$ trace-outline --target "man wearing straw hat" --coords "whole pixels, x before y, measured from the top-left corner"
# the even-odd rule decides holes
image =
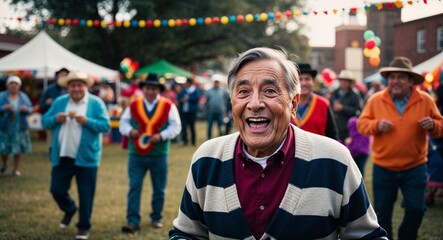
[[[47,129],[53,130],[53,138],[51,146],[51,153],[50,157],[52,166],[50,190],[54,199],[60,208],[65,213],[60,223],[60,228],[64,229],[67,228],[77,210],[76,204],[68,192],[71,184],[72,178],[76,178],[79,200],[79,220],[76,225],[78,229],[76,239],[87,239],[89,235],[91,224],[90,220],[92,213],[98,167],[101,159],[102,143],[102,133],[110,131],[110,123],[108,114],[105,105],[101,99],[89,93],[88,88],[92,86],[94,82],[85,73],[77,72],[71,72],[65,77],[60,79],[59,82],[62,87],[67,87],[68,94],[63,95],[55,99],[47,113],[43,117],[43,126]]]
[[[396,57],[387,67],[379,69],[380,74],[387,79],[387,88],[374,94],[368,101],[357,123],[358,130],[364,135],[373,135],[373,179],[374,206],[380,225],[387,231],[389,239],[393,239],[392,226],[392,217],[394,205],[397,198],[398,189],[402,191],[403,199],[402,206],[405,212],[402,222],[398,230],[398,239],[416,239],[425,211],[425,196],[427,151],[428,145],[427,136],[437,138],[443,136],[443,118],[440,114],[431,96],[424,92],[419,90],[413,86],[423,83],[424,77],[414,72],[410,60],[404,57]]]

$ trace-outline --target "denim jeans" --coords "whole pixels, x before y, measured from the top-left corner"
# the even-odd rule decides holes
[[[404,214],[403,219],[398,231],[398,239],[402,240],[409,239],[416,239],[424,214],[426,210],[425,201],[426,175],[426,163],[405,171],[391,171],[381,167],[374,165],[373,172],[373,180],[374,208],[376,212],[380,226],[384,228],[387,231],[389,239],[393,239],[392,232],[392,218],[395,201],[396,203],[398,190],[399,188],[401,190],[403,197],[402,207],[404,208]]]
[[[50,191],[53,197],[61,210],[66,213],[70,213],[75,210],[76,206],[75,202],[69,194],[72,178],[75,176],[77,185],[79,200],[79,220],[76,226],[80,229],[90,229],[91,225],[90,221],[92,213],[96,184],[97,174],[98,167],[80,167],[74,165],[74,159],[66,157],[60,157],[60,164],[52,168]]]
[[[165,190],[167,182],[167,156],[163,156],[149,157],[131,154],[130,153],[128,162],[129,190],[127,200],[127,223],[132,224],[139,225],[141,221],[140,212],[140,206],[143,183],[144,178],[149,169],[150,173],[153,192],[151,202],[152,212],[150,215],[151,221],[160,221],[162,218],[162,213],[164,205],[165,194]]]
[[[222,114],[207,113],[207,125],[208,123],[207,130],[207,138],[208,140],[212,138],[212,129],[214,119],[217,123],[218,131],[218,136],[222,136],[223,135],[222,131],[223,119],[224,115]]]

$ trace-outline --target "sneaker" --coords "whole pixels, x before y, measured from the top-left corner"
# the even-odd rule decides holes
[[[139,231],[140,230],[140,226],[135,224],[128,224],[121,227],[121,229],[122,233],[126,233],[133,234]]]
[[[17,170],[16,170],[12,172],[12,175],[15,176],[21,176],[21,172]]]
[[[78,229],[78,231],[75,237],[76,240],[84,240],[89,238],[89,232],[91,232],[87,229]]]
[[[77,210],[77,208],[76,208],[71,212],[65,212],[64,216],[61,221],[59,226],[60,226],[61,229],[66,229],[70,223]]]
[[[159,229],[163,227],[163,223],[159,221],[153,221],[151,224],[152,227],[156,229]]]
[[[3,166],[0,170],[0,175],[2,175],[6,172],[7,168],[7,166]]]

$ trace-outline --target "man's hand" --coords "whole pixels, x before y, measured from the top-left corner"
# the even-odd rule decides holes
[[[129,137],[134,138],[136,138],[140,136],[140,132],[138,130],[134,129],[132,129],[129,133]]]
[[[393,123],[391,121],[384,119],[382,119],[378,122],[377,127],[380,132],[389,132],[393,127]]]
[[[56,118],[56,122],[58,123],[62,123],[66,122],[67,116],[67,114],[61,112],[57,114]]]
[[[11,104],[8,104],[4,106],[4,110],[7,111],[12,112],[13,110],[13,108]]]
[[[159,142],[163,139],[162,138],[160,134],[155,134],[151,137],[150,142],[154,144]]]
[[[80,125],[82,125],[86,124],[87,120],[86,116],[82,115],[77,115],[76,114],[75,119]]]
[[[344,108],[344,106],[337,100],[335,100],[333,104],[333,108],[334,112],[341,112]]]
[[[21,107],[20,105],[20,111],[23,112],[27,112],[28,109],[26,105],[22,105]]]
[[[421,118],[418,122],[421,127],[425,130],[433,130],[434,128],[434,123],[431,117],[428,116],[426,117]]]

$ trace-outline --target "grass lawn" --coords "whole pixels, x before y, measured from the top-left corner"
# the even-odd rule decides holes
[[[151,182],[148,175],[145,179],[141,208],[142,222],[140,235],[130,236],[121,234],[120,227],[125,224],[126,204],[126,196],[128,189],[127,164],[127,152],[115,144],[109,144],[104,146],[102,161],[98,174],[98,180],[92,217],[92,224],[91,239],[166,239],[173,220],[177,214],[185,181],[192,155],[196,148],[191,146],[185,147],[173,143],[169,160],[168,187],[167,185],[165,208],[163,213],[165,228],[158,230],[151,229],[149,216],[150,210]],[[33,153],[22,156],[21,167],[22,177],[12,177],[9,168],[7,174],[0,177],[0,239],[72,239],[76,232],[75,224],[78,218],[77,214],[68,229],[61,231],[58,226],[59,222],[63,215],[49,193],[50,172],[51,170],[46,151],[46,145],[44,141],[33,138]],[[420,239],[443,239],[443,200],[439,199],[434,207],[428,209],[420,231]],[[198,144],[201,144],[206,136],[206,124],[198,121]],[[396,229],[402,217],[402,211],[399,200],[395,209],[394,229]],[[367,190],[370,191],[371,164],[367,164]],[[78,204],[76,185],[74,181],[70,192]],[[8,166],[12,165],[11,158]]]

